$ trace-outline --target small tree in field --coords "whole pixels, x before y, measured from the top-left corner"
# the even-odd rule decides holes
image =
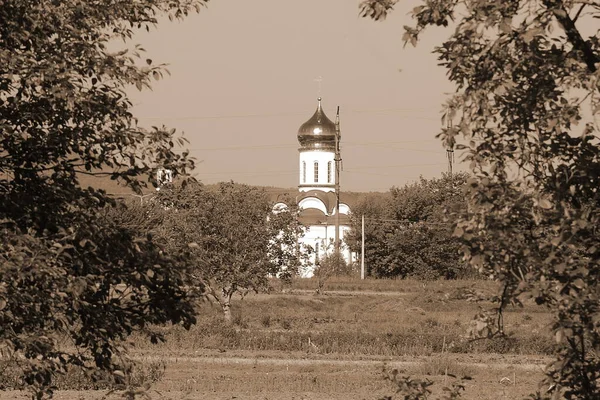
[[[473,176],[467,183],[468,210],[458,224],[454,234],[463,240],[465,258],[481,272],[501,282],[497,308],[497,325],[486,331],[502,332],[502,311],[509,303],[530,300],[548,307],[554,314],[553,332],[557,343],[556,359],[547,370],[548,394],[545,390],[533,396],[538,399],[560,396],[570,399],[600,398],[600,193],[600,147],[597,118],[600,111],[600,33],[597,22],[600,17],[600,2],[584,0],[531,0],[489,1],[426,0],[412,10],[416,25],[405,29],[404,41],[415,45],[426,27],[455,25],[452,34],[435,51],[457,89],[445,105],[444,127],[439,136],[446,145],[464,150],[464,158],[470,165]],[[367,0],[362,3],[361,13],[379,20],[392,10],[396,0]]]
[[[161,191],[159,202],[171,205],[165,212],[163,222],[156,230],[161,241],[170,254],[191,254],[194,280],[204,286],[208,295],[219,303],[227,321],[231,322],[231,298],[236,293],[244,294],[248,291],[264,291],[269,288],[268,277],[281,274],[294,275],[300,261],[296,245],[300,227],[292,211],[284,210],[274,213],[272,204],[263,190],[246,185],[230,182],[218,184],[215,189],[199,184],[192,184],[169,191]]]
[[[329,254],[325,254],[318,262],[313,272],[313,276],[317,281],[317,294],[322,294],[324,291],[324,286],[329,279],[334,276],[347,276],[352,273],[351,266],[346,261],[344,255],[340,252],[334,252]]]
[[[130,40],[135,29],[153,27],[161,15],[179,18],[200,8],[206,1],[200,0],[77,1],[73,0],[49,1],[5,0],[0,2],[0,334],[1,363],[10,363],[21,370],[23,386],[31,389],[37,399],[52,396],[53,377],[74,365],[93,375],[100,371],[108,372],[120,383],[127,368],[119,343],[136,329],[148,332],[153,342],[161,337],[148,329],[153,324],[172,322],[188,327],[195,321],[191,295],[183,288],[185,264],[161,253],[152,240],[136,231],[121,226],[101,211],[115,202],[104,192],[80,186],[78,177],[85,175],[109,176],[138,191],[152,181],[156,168],[163,166],[183,174],[194,165],[186,156],[175,151],[178,139],[172,130],[159,129],[145,130],[137,126],[125,89],[150,87],[151,79],[161,79],[163,67],[141,57],[141,51],[109,51],[108,44]],[[68,341],[69,346],[58,346],[59,341]]]

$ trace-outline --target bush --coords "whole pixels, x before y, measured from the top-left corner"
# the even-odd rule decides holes
[[[470,276],[470,268],[463,262],[460,253],[461,243],[459,239],[453,236],[454,226],[460,212],[465,209],[466,204],[463,190],[468,174],[445,175],[440,179],[427,179],[421,178],[419,182],[396,188],[391,188],[388,196],[384,198],[369,198],[355,207],[354,216],[366,215],[365,228],[365,261],[369,269],[368,274],[378,278],[414,278],[422,280],[449,279]],[[348,243],[353,251],[360,251],[361,231],[361,218],[352,218],[352,229],[348,236]]]
[[[347,263],[343,255],[339,252],[335,252],[333,253],[324,255],[319,262],[314,271],[314,276],[317,280],[318,287],[316,292],[319,294],[323,293],[324,286],[327,280],[333,276],[348,276],[352,274],[352,264]]]

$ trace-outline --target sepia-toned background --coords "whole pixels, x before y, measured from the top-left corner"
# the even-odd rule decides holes
[[[137,115],[144,126],[164,124],[184,132],[190,143],[191,154],[201,161],[196,171],[196,177],[206,183],[233,179],[247,184],[292,187],[297,186],[297,128],[313,114],[320,94],[326,114],[333,120],[338,104],[341,110],[343,172],[341,178],[342,189],[356,191],[381,191],[424,177],[439,176],[447,167],[445,151],[435,137],[441,126],[440,106],[448,92],[453,90],[430,50],[450,31],[441,29],[427,32],[418,48],[402,45],[403,25],[411,23],[408,13],[417,2],[411,1],[400,2],[387,23],[377,24],[358,16],[358,1],[333,0],[284,1],[280,0],[230,0],[209,2],[209,7],[183,21],[162,24],[154,31],[136,36],[134,41],[140,43],[155,62],[167,62],[172,75],[154,84],[153,91],[132,92]]]

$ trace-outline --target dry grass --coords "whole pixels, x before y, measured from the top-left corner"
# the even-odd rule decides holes
[[[365,399],[374,400],[392,392],[392,387],[381,379],[382,364],[367,366],[352,363],[333,365],[318,363],[311,365],[299,365],[280,363],[253,363],[241,364],[234,361],[200,363],[187,361],[171,362],[165,376],[161,381],[154,385],[149,393],[151,399],[162,400],[191,400],[226,399],[263,400],[300,399],[323,400],[354,400]],[[524,371],[507,368],[490,368],[471,368],[474,380],[467,381],[467,389],[463,397],[466,400],[496,400],[521,399],[534,390],[541,375],[539,371]],[[434,382],[434,394],[440,394],[442,385],[451,385],[452,378],[439,373],[426,375],[427,371],[422,370],[428,367],[417,364],[413,367],[401,369],[401,374],[430,379]],[[107,391],[60,391],[55,398],[61,400],[101,399]],[[0,392],[0,400],[27,400],[26,394],[14,392]],[[512,381],[508,386],[499,382],[503,377],[507,377]],[[120,398],[117,393],[106,400],[115,400]]]
[[[528,355],[546,355],[552,351],[553,341],[549,333],[550,316],[541,308],[530,304],[522,309],[508,309],[505,318],[505,326],[510,338],[467,342],[465,336],[471,320],[482,304],[470,301],[469,297],[493,293],[496,284],[482,281],[443,281],[437,282],[356,280],[338,277],[328,283],[326,295],[316,296],[313,291],[317,284],[309,280],[294,281],[291,287],[281,287],[268,295],[250,295],[233,303],[234,325],[224,324],[219,306],[208,303],[201,306],[198,324],[189,331],[177,327],[163,328],[168,342],[151,346],[145,338],[134,336],[131,341],[134,347],[133,353],[142,361],[141,377],[157,381],[150,394],[153,399],[191,399],[236,398],[253,400],[276,399],[375,399],[393,391],[381,377],[382,363],[397,364],[401,374],[430,379],[436,383],[435,390],[438,394],[442,386],[451,384],[451,375],[471,375],[474,379],[467,382],[466,400],[519,399],[533,392],[542,376],[541,369],[530,363],[540,361]],[[105,391],[61,391],[56,398],[67,400],[100,399]],[[15,392],[0,392],[0,400],[26,398]],[[161,377],[161,370],[157,360],[167,365],[166,373]],[[510,379],[510,385],[499,383],[505,377]],[[71,389],[68,384],[60,384],[61,389]]]
[[[467,341],[465,337],[469,324],[481,305],[463,298],[465,291],[485,293],[493,290],[489,282],[463,281],[429,283],[424,286],[415,282],[407,286],[414,292],[400,291],[385,295],[372,292],[375,283],[367,281],[368,291],[347,292],[318,296],[308,292],[248,296],[242,300],[235,301],[233,306],[234,326],[223,323],[220,308],[208,303],[201,306],[199,323],[189,332],[177,327],[165,329],[167,342],[158,348],[170,354],[189,354],[200,349],[297,352],[315,353],[324,355],[381,356],[430,355],[444,351],[457,353],[549,354],[553,351],[553,341],[548,332],[551,317],[536,306],[529,306],[523,309],[509,309],[505,316],[505,326],[511,337],[474,342]],[[388,281],[394,283],[399,288],[407,284],[401,281]]]

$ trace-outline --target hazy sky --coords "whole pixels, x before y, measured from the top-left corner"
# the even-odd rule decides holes
[[[322,98],[325,111],[333,121],[336,107],[340,106],[341,119],[343,171],[341,175],[342,190],[361,191],[381,191],[424,177],[438,176],[448,168],[444,150],[434,136],[440,130],[440,105],[452,88],[431,50],[451,33],[447,30],[439,29],[428,32],[416,49],[409,46],[403,49],[402,26],[413,23],[407,14],[417,1],[402,1],[387,21],[378,22],[358,17],[358,0],[212,0],[207,8],[181,22],[163,22],[154,32],[139,35],[134,39],[143,46],[154,61],[168,63],[172,75],[154,84],[153,91],[131,92],[136,114],[143,125],[165,125],[185,132],[191,153],[200,162],[194,174],[205,183],[230,180],[251,184],[293,187],[298,184],[298,153],[297,130],[315,111],[319,94]],[[316,79],[320,76],[322,80],[320,93]]]

